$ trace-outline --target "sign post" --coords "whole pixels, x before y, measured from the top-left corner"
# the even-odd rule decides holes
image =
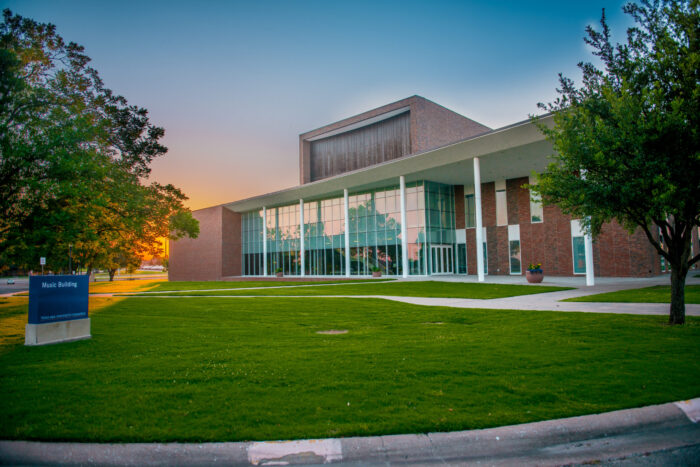
[[[42,268],[42,276],[44,273],[44,266],[46,263],[46,258],[44,257],[40,257],[40,264]]]
[[[30,276],[29,291],[29,306],[28,321],[25,334],[25,345],[40,345],[86,339],[90,338],[90,320],[88,316],[88,276],[84,275],[75,276],[71,275],[43,276]]]

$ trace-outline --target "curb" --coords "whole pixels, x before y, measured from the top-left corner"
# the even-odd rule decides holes
[[[190,465],[278,465],[343,463],[359,465],[409,463],[431,464],[457,463],[461,464],[484,463],[491,465],[553,465],[627,461],[634,463],[642,457],[669,456],[695,458],[700,451],[700,398],[692,400],[598,414],[487,429],[455,432],[289,441],[202,443],[140,443],[130,444],[62,443],[22,441],[0,441],[0,464],[27,465]]]

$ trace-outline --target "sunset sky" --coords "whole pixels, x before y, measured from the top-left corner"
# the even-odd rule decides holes
[[[180,187],[190,198],[189,207],[196,209],[298,185],[298,134],[416,93],[493,128],[517,122],[538,111],[536,103],[554,99],[558,72],[577,79],[576,62],[592,58],[582,39],[586,24],[597,24],[604,6],[616,39],[622,40],[629,21],[621,11],[622,2],[605,0],[535,2],[361,1],[346,2],[208,1],[109,1],[0,0],[1,6],[23,16],[56,24],[59,35],[84,46],[107,86],[134,104],[148,108],[152,122],[167,129],[164,142],[170,153],[153,164],[153,179]]]

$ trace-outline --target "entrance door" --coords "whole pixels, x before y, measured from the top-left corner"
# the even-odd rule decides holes
[[[444,274],[454,274],[454,266],[453,247],[450,245],[431,245],[431,274],[435,275]]]

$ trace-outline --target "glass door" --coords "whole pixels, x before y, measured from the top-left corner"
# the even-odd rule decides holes
[[[431,245],[431,274],[435,275],[444,274],[454,274],[454,268],[453,247],[450,245]]]

